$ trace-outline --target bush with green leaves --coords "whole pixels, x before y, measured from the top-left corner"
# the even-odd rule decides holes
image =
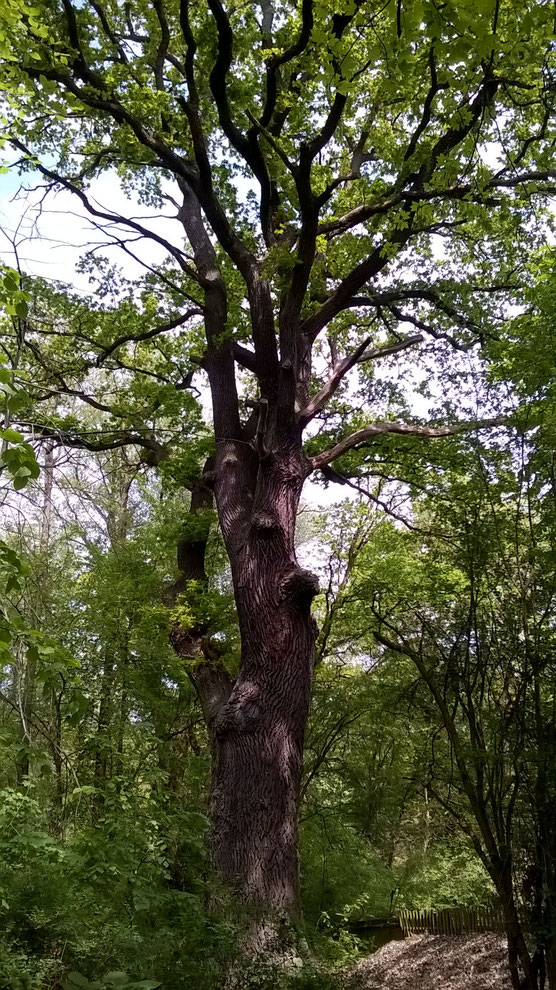
[[[172,886],[165,849],[168,822],[164,810],[151,801],[135,801],[124,791],[113,795],[98,823],[63,842],[49,835],[46,814],[33,794],[13,788],[0,793],[0,919],[2,926],[2,948],[8,954],[16,949],[23,957],[44,961],[46,968],[61,967],[73,974],[68,986],[149,988],[160,985],[166,990],[185,990],[192,985],[209,990],[216,984],[221,963],[234,952],[234,931],[230,924],[216,923],[205,913],[202,894],[202,855],[204,822],[201,816],[185,816],[181,822],[190,831],[182,839],[191,859],[190,890],[179,890]],[[50,986],[38,977],[37,990]],[[21,990],[36,990],[33,983]]]
[[[25,954],[15,951],[0,943],[0,990],[40,990],[41,982],[36,975],[36,962],[31,961]]]
[[[412,909],[439,909],[456,905],[482,905],[488,903],[494,896],[494,887],[478,858],[473,855],[468,842],[458,836],[452,836],[449,841],[433,843],[424,856],[418,851],[413,856],[409,854],[398,872],[398,881],[401,893],[401,906]]]
[[[302,824],[301,841],[302,887],[305,917],[310,930],[336,932],[352,921],[388,917],[392,895],[396,882],[393,872],[376,853],[367,839],[344,822],[335,820],[332,814],[325,812],[322,816],[316,815]]]

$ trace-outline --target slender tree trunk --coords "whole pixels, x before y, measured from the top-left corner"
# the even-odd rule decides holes
[[[121,682],[118,717],[117,722],[116,751],[116,771],[118,779],[116,789],[117,794],[121,793],[125,764],[124,752],[125,744],[125,733],[128,721],[128,711],[129,703],[128,699],[127,672],[129,661],[129,639],[127,627],[122,632],[122,642],[118,660],[118,665],[121,676]]]
[[[401,649],[381,633],[375,630],[375,638],[389,647],[411,656],[437,704],[453,747],[463,787],[476,821],[481,839],[473,838],[476,850],[489,873],[502,903],[505,933],[508,945],[508,959],[513,990],[538,990],[536,970],[524,936],[516,905],[511,852],[511,817],[502,806],[495,807],[493,817],[489,813],[489,807],[484,795],[482,766],[473,762],[469,766],[463,750],[457,728],[444,694],[430,667],[425,663],[421,652]],[[506,834],[503,838],[493,825],[496,818],[506,822]],[[520,982],[518,963],[523,969],[524,981]],[[473,731],[475,715],[469,723]],[[474,780],[470,768],[475,774]]]
[[[129,631],[127,614],[124,608],[118,615],[119,625],[116,643],[107,647],[101,680],[95,751],[94,786],[96,790],[93,807],[93,816],[98,817],[105,800],[104,792],[108,780],[114,773],[114,742],[116,740],[118,772],[121,771],[121,757],[123,750],[124,719],[127,705],[125,679],[125,668],[128,661],[128,641]],[[129,492],[136,473],[136,466],[129,463],[123,452],[117,452],[112,463],[112,478],[110,482],[110,505],[106,518],[106,526],[111,552],[116,553],[125,545],[129,523]],[[120,709],[116,713],[117,688],[120,671],[122,679]]]
[[[95,758],[94,777],[93,781],[95,789],[94,805],[95,817],[99,812],[104,802],[104,788],[106,783],[108,771],[109,739],[109,734],[112,716],[114,684],[116,668],[112,660],[107,659],[104,665],[102,677],[95,745]]]
[[[16,697],[20,715],[20,730],[21,750],[16,762],[16,779],[18,785],[23,785],[29,776],[31,768],[29,750],[33,743],[32,732],[32,716],[34,693],[34,662],[27,656],[23,656],[23,650],[18,650]]]
[[[554,850],[554,830],[552,826],[545,848],[545,867],[544,878],[546,894],[543,907],[544,957],[544,975],[548,982],[549,990],[556,990],[556,898],[554,868],[555,859]],[[548,821],[546,824],[548,833]]]
[[[50,569],[50,555],[52,527],[54,477],[56,465],[54,453],[54,445],[49,445],[46,449],[43,471],[44,485],[42,514],[40,527],[39,550],[41,561],[41,571],[38,575],[42,593],[41,625],[48,622],[47,616],[52,610],[51,599],[53,588],[53,581]],[[50,700],[51,715],[50,720],[50,743],[55,783],[50,818],[53,835],[60,836],[63,830],[65,782],[62,754],[62,698],[65,686],[63,680],[59,690],[52,690]]]
[[[54,773],[54,788],[52,798],[51,821],[51,828],[54,835],[59,836],[63,835],[65,786],[64,770],[62,756],[62,716],[61,707],[62,693],[52,690],[51,695],[51,750]]]
[[[556,990],[556,827],[554,823],[554,768],[556,752],[556,740],[553,721],[547,720],[543,706],[542,665],[535,667],[533,684],[535,709],[535,730],[534,743],[537,753],[537,777],[535,783],[535,806],[537,821],[535,905],[535,920],[540,933],[537,937],[544,967],[541,976],[541,989],[547,978],[549,990]],[[534,657],[538,663],[538,655],[535,650]]]
[[[556,935],[552,931],[547,940],[545,950],[545,971],[548,982],[549,990],[556,990]]]
[[[40,557],[40,566],[37,576],[40,589],[40,597],[33,602],[35,613],[35,624],[38,629],[45,625],[51,589],[51,578],[48,565],[52,522],[52,496],[55,464],[53,446],[49,445],[46,449],[43,471],[44,486],[43,490],[42,513],[40,520],[38,550]],[[17,783],[21,785],[30,774],[30,764],[29,749],[32,744],[32,721],[35,691],[35,663],[21,652],[18,664],[17,693],[17,703],[20,711],[22,752],[18,759],[16,770]]]
[[[511,862],[508,857],[496,879],[498,889],[501,896],[504,919],[504,926],[508,944],[508,958],[512,982],[512,986],[517,990],[538,990],[536,970],[524,936],[522,926],[518,915],[515,901]],[[524,974],[524,979],[520,982],[518,971],[518,961],[521,966]]]

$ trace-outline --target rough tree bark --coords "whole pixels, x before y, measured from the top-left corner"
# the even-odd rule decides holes
[[[314,575],[298,566],[294,548],[295,522],[300,494],[309,466],[298,445],[263,455],[249,518],[239,525],[229,503],[230,474],[248,475],[254,451],[248,446],[237,445],[237,452],[227,451],[214,480],[215,499],[222,498],[221,515],[230,523],[224,530],[232,569],[241,639],[241,665],[235,683],[219,664],[201,626],[184,632],[174,628],[172,636],[176,649],[184,656],[203,656],[191,672],[209,725],[213,755],[213,779],[210,806],[212,826],[211,851],[217,872],[237,890],[245,904],[275,915],[294,919],[300,914],[297,847],[297,815],[302,766],[303,736],[308,715],[317,628],[309,609],[319,586]],[[183,540],[179,554],[183,583],[187,578],[205,581],[203,542]],[[192,495],[193,512],[210,505],[211,493],[200,485]]]
[[[297,848],[297,810],[302,768],[303,737],[309,708],[316,628],[310,613],[311,602],[318,589],[316,578],[298,566],[294,550],[295,516],[303,479],[303,463],[296,453],[269,459],[263,470],[257,505],[244,542],[233,551],[232,564],[242,644],[241,671],[227,701],[217,709],[213,722],[215,757],[214,787],[212,796],[213,854],[221,875],[237,883],[244,899],[277,912],[297,914],[299,906]]]
[[[192,511],[208,506],[213,493],[231,567],[241,638],[241,664],[235,684],[214,659],[204,629],[188,630],[184,637],[175,629],[172,642],[183,655],[201,651],[206,661],[192,673],[210,729],[214,763],[211,802],[213,862],[222,878],[232,884],[246,904],[293,917],[299,910],[297,847],[297,807],[301,776],[303,737],[308,714],[316,628],[310,614],[311,601],[318,589],[316,578],[298,566],[294,548],[295,524],[303,482],[313,468],[302,452],[302,429],[293,410],[296,379],[290,362],[278,363],[270,290],[249,260],[245,260],[254,337],[259,344],[258,371],[261,397],[256,410],[243,427],[240,422],[232,349],[221,344],[227,317],[227,297],[214,249],[205,227],[198,198],[187,184],[182,183],[183,203],[181,217],[204,289],[204,316],[208,349],[204,362],[211,388],[215,435],[215,456],[192,500]],[[197,539],[179,549],[182,580],[205,578],[203,542]]]

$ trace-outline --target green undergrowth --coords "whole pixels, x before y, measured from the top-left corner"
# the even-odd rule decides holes
[[[401,881],[406,906],[427,907],[441,899],[444,904],[462,899],[460,887],[478,900],[484,886],[483,878],[470,871],[465,849],[434,848],[428,856],[410,864],[411,882],[382,862],[353,829],[304,827],[302,847],[302,869],[305,927],[297,937],[306,950],[297,952],[293,940],[287,967],[263,961],[247,966],[240,961],[241,934],[237,904],[209,880],[205,858],[206,820],[201,813],[169,811],[154,795],[136,797],[122,787],[106,792],[96,823],[86,820],[62,837],[53,836],[48,815],[33,789],[5,788],[0,794],[0,990],[191,990],[216,990],[228,984],[242,990],[333,990],[337,973],[366,949],[350,929],[354,921],[387,916],[393,886]]]

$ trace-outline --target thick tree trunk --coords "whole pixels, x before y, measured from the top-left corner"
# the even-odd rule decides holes
[[[213,858],[219,874],[235,887],[242,900],[268,913],[295,918],[299,913],[297,809],[302,769],[303,738],[309,707],[315,633],[309,610],[301,612],[279,602],[277,593],[275,603],[269,603],[267,608],[256,607],[249,618],[253,626],[244,637],[241,672],[227,704],[222,708],[214,722],[214,772],[211,805]]]
[[[204,709],[212,745],[213,769],[210,805],[212,862],[219,877],[236,893],[250,915],[256,915],[250,949],[264,948],[280,920],[296,921],[300,913],[298,866],[298,806],[302,769],[303,738],[309,709],[317,627],[311,615],[311,602],[319,587],[314,575],[298,566],[294,546],[295,520],[307,465],[300,451],[289,449],[279,455],[243,454],[244,447],[223,453],[215,470],[214,486],[220,521],[230,559],[241,638],[241,663],[235,683],[218,662],[205,628],[172,631],[172,642],[181,655],[205,657],[191,672]],[[204,554],[192,540],[190,548],[182,544],[178,558],[184,579],[204,573]],[[204,505],[199,493],[194,493],[192,504],[198,511]],[[248,484],[255,463],[257,485]]]
[[[212,395],[215,449],[210,469],[192,494],[191,511],[207,502],[209,488],[214,494],[219,522],[230,562],[241,637],[241,662],[235,684],[214,655],[210,629],[173,630],[172,641],[181,655],[205,659],[190,672],[204,707],[212,743],[213,769],[210,809],[212,859],[218,874],[258,916],[295,918],[299,913],[298,846],[297,810],[301,780],[303,740],[309,707],[316,631],[310,612],[312,600],[319,587],[315,577],[298,566],[294,544],[296,520],[303,483],[313,468],[301,450],[303,425],[296,409],[298,383],[310,373],[299,332],[301,300],[283,300],[279,321],[280,359],[278,353],[271,291],[254,260],[238,241],[237,263],[247,284],[254,349],[249,361],[259,382],[260,397],[252,415],[242,424],[233,353],[223,333],[228,317],[227,293],[215,250],[205,227],[196,191],[182,181],[183,208],[180,214],[204,288],[204,321],[208,349],[203,360]],[[191,579],[206,579],[204,563],[205,540],[185,540],[178,553],[183,580],[174,586],[174,593]]]
[[[228,504],[225,475],[215,491],[231,562],[242,644],[240,671],[227,702],[219,707],[212,722],[214,769],[211,805],[213,862],[222,878],[232,885],[245,903],[267,916],[280,916],[295,920],[299,913],[298,846],[297,812],[302,770],[303,739],[309,708],[317,628],[309,610],[319,585],[314,575],[298,566],[294,547],[295,521],[306,469],[301,451],[288,448],[280,454],[261,457],[252,509],[239,540],[234,530],[227,527]]]

